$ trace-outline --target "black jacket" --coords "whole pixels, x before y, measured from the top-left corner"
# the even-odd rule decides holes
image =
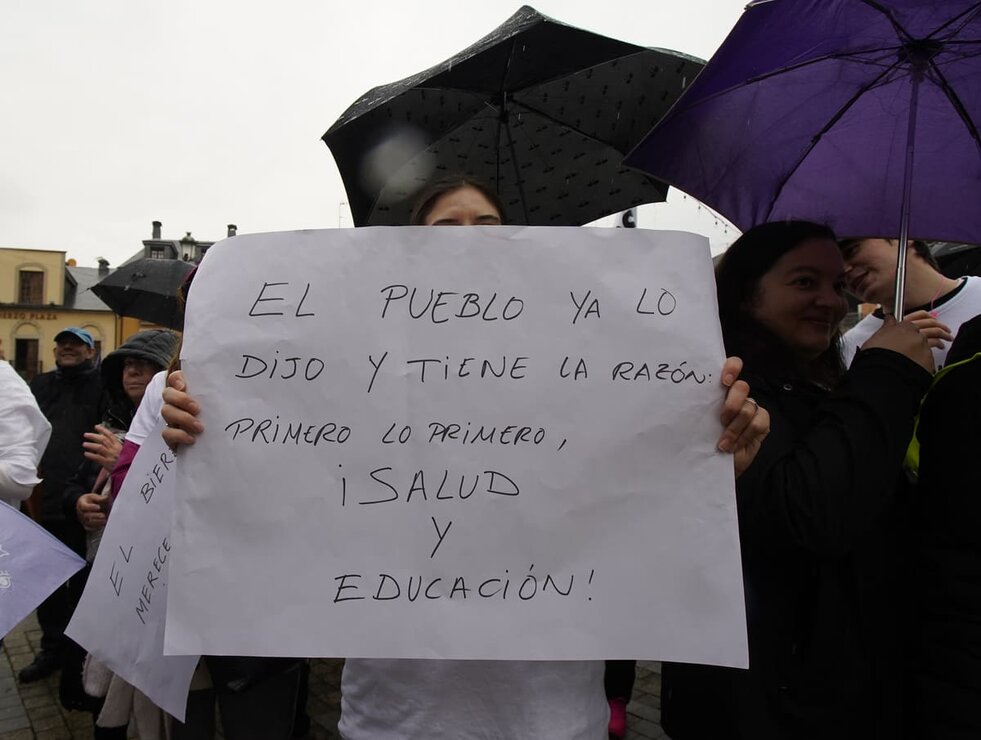
[[[664,727],[674,740],[849,738],[889,738],[898,736],[899,685],[891,666],[900,632],[896,557],[902,508],[897,505],[901,465],[911,435],[916,407],[931,378],[927,372],[900,354],[878,349],[862,351],[834,393],[753,372],[745,373],[754,397],[771,414],[771,431],[755,461],[736,483],[750,654],[749,671],[677,664],[665,664],[662,695]]]
[[[910,662],[914,683],[912,736],[924,740],[981,738],[981,489],[981,425],[981,358],[957,367],[950,366],[981,351],[981,316],[962,325],[947,357],[948,371],[936,381],[923,403],[919,422],[920,460],[913,533],[915,623],[913,652]]]
[[[43,489],[41,504],[41,519],[51,521],[64,519],[62,502],[65,485],[84,461],[82,444],[84,434],[101,421],[105,405],[102,380],[99,370],[89,363],[78,368],[58,369],[35,376],[30,385],[41,410],[52,425],[51,437],[40,464]]]

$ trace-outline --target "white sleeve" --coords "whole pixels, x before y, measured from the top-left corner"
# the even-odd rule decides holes
[[[141,403],[137,411],[126,435],[126,440],[141,446],[162,418],[161,413],[163,402],[162,393],[166,386],[167,371],[161,371],[155,375],[147,386]]]
[[[34,486],[41,481],[37,476],[37,466],[50,438],[51,426],[40,410],[32,393],[26,383],[6,361],[0,361],[0,496],[7,500],[22,500],[29,496]]]
[[[859,348],[885,323],[873,314],[869,314],[842,336],[842,354],[845,366],[849,368]]]

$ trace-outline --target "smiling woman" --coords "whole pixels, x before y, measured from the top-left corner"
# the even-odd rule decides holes
[[[884,678],[897,681],[904,673],[895,666],[900,655],[899,554],[889,549],[898,540],[894,516],[899,508],[902,463],[920,397],[929,381],[932,360],[926,338],[911,324],[888,324],[871,338],[847,374],[841,365],[838,325],[845,313],[842,258],[831,230],[808,222],[775,222],[751,228],[727,251],[716,272],[721,321],[727,353],[742,355],[755,398],[771,413],[772,429],[756,459],[736,483],[750,650],[749,671],[666,663],[663,678],[664,727],[675,740],[723,737],[746,739],[899,737],[899,689]]]
[[[844,266],[833,232],[823,225],[800,221],[764,224],[748,231],[730,249],[719,265],[717,275],[720,318],[727,350],[731,354],[739,352],[747,362],[774,372],[792,375],[830,387],[839,380],[844,369],[840,358],[838,326],[847,309],[843,294]]]
[[[781,257],[767,273],[760,278],[757,294],[750,313],[762,325],[779,338],[794,355],[805,361],[817,358],[830,347],[837,337],[838,326],[848,309],[843,293],[844,266],[835,243],[831,238],[809,238]]]

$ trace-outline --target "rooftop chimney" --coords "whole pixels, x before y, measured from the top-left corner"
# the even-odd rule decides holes
[[[152,222],[152,239],[157,240],[161,240],[161,231],[162,223],[156,220]]]
[[[98,258],[98,271],[100,276],[108,274],[109,270],[109,261],[104,258]]]
[[[236,236],[237,232],[237,226],[234,224],[227,224],[227,237],[231,237]]]

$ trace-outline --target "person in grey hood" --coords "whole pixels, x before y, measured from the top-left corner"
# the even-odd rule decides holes
[[[84,435],[84,456],[88,462],[78,470],[66,489],[64,505],[67,514],[73,517],[77,515],[85,530],[100,529],[105,525],[105,514],[100,514],[98,520],[83,517],[77,503],[81,497],[97,489],[97,477],[105,479],[114,467],[122,446],[121,439],[130,425],[150,380],[158,372],[168,367],[177,347],[178,335],[166,329],[153,329],[139,332],[131,337],[102,361],[101,373],[106,396],[104,407],[103,422]]]

